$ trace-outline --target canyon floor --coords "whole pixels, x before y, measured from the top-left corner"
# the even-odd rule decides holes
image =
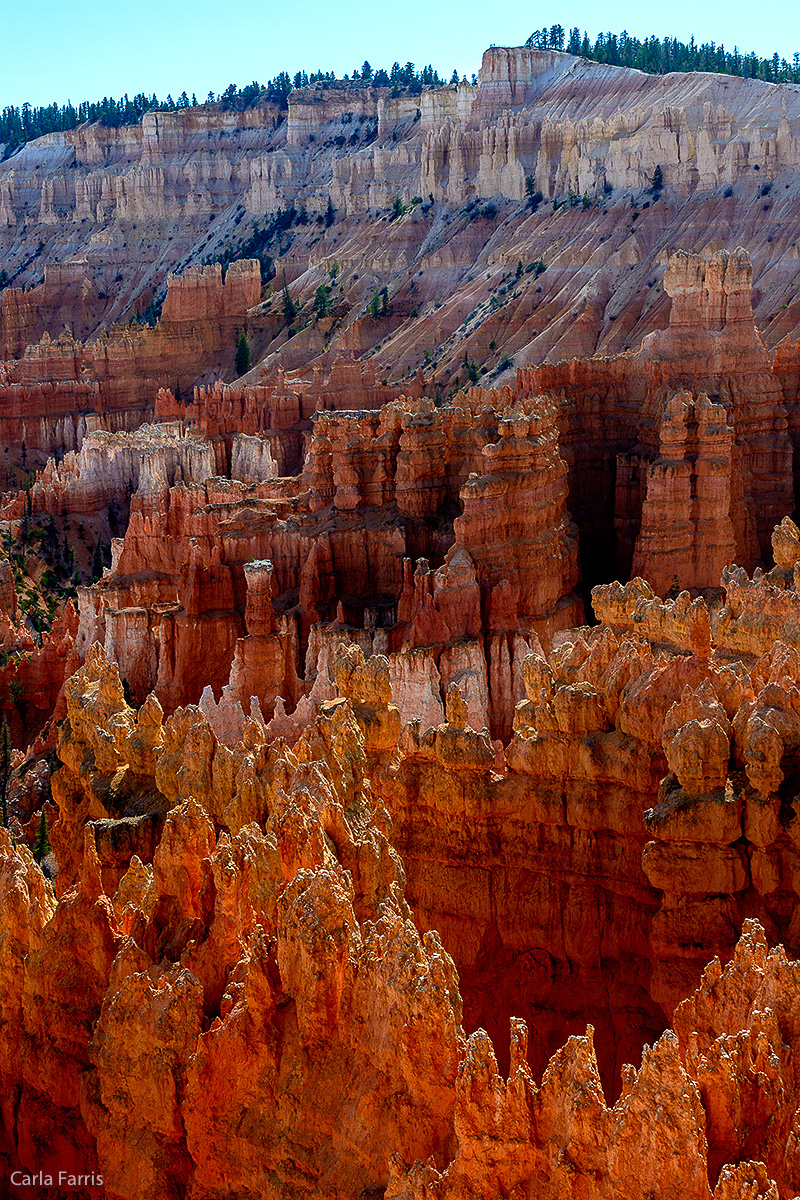
[[[390,89],[315,85],[237,114],[204,104],[115,129],[93,125],[35,140],[0,165],[0,486],[0,698],[11,746],[0,753],[0,1194],[93,1196],[113,1200],[490,1200],[790,1200],[800,1194],[800,535],[800,92],[797,87],[702,73],[654,77],[549,51],[491,47],[476,81],[392,96]],[[58,1172],[92,1180],[64,1192]]]

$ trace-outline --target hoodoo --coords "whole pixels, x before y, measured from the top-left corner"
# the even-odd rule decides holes
[[[490,1200],[789,1200],[800,1192],[800,460],[800,92],[792,85],[698,72],[657,75],[530,46],[489,49],[474,83],[314,79],[286,92],[145,113],[137,125],[85,124],[8,148],[0,167],[0,1142],[0,1194],[24,1197],[27,1178],[84,1178],[82,1194],[113,1200]]]

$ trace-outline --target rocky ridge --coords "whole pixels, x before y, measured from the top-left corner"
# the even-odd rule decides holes
[[[749,701],[760,667],[747,676],[715,661],[700,606],[678,603],[671,620],[694,640],[694,656],[665,655],[622,637],[615,661],[613,628],[603,625],[589,642],[567,642],[551,663],[530,655],[522,668],[529,699],[518,704],[506,775],[494,773],[491,742],[466,728],[466,704],[455,686],[448,694],[446,720],[424,741],[392,704],[388,659],[350,647],[332,665],[339,698],[327,702],[291,749],[249,721],[242,740],[227,749],[196,707],[165,717],[153,696],[137,713],[126,704],[117,670],[96,646],[68,685],[52,786],[59,813],[52,840],[59,864],[55,895],[28,853],[2,834],[4,894],[4,1091],[14,1098],[14,1124],[6,1129],[24,1162],[49,1128],[61,1162],[90,1162],[104,1174],[106,1196],[254,1194],[278,1185],[284,1194],[350,1196],[370,1185],[396,1196],[485,1195],[513,1185],[521,1195],[592,1194],[674,1195],[679,1185],[701,1196],[761,1195],[796,1188],[792,1135],[797,1097],[791,1066],[796,1023],[793,966],[781,948],[769,953],[761,925],[750,919],[736,947],[741,907],[753,909],[740,831],[762,843],[780,800],[759,777],[743,795],[725,755],[743,753],[744,774],[751,775],[747,733],[739,752],[726,731],[774,700],[775,683]],[[406,901],[417,893],[418,863],[403,843],[406,820],[397,803],[413,763],[416,796],[449,798],[431,828],[456,848],[447,814],[478,838],[481,821],[454,806],[453,782],[488,814],[510,786],[542,829],[558,829],[542,741],[548,737],[578,762],[610,692],[585,681],[618,678],[635,645],[640,657],[622,690],[616,725],[632,729],[636,710],[656,721],[677,689],[666,678],[676,672],[689,682],[664,719],[663,748],[672,773],[658,789],[661,766],[652,748],[657,807],[643,814],[630,768],[627,828],[649,888],[653,946],[663,957],[677,908],[685,944],[689,912],[704,930],[702,945],[682,946],[698,973],[709,949],[718,948],[729,966],[711,965],[672,1017],[675,1026],[623,1074],[620,1098],[609,1108],[591,1033],[573,1036],[548,1065],[539,1088],[526,1021],[514,1018],[491,1039],[482,1028],[463,1038],[460,988],[469,987],[469,966],[457,974],[447,943],[465,957],[464,929],[442,914],[442,933],[417,933]],[[608,796],[588,825],[622,831],[623,803]],[[669,1108],[672,1131],[654,1159],[654,1097]],[[777,876],[761,902],[761,916],[785,911]],[[565,913],[586,908],[586,883],[568,884]],[[692,775],[698,738],[716,749],[703,755],[705,777]],[[724,916],[718,896],[702,896],[712,871],[714,890],[733,888]],[[565,951],[574,968],[589,949],[573,937]],[[566,805],[578,817],[578,779],[573,766]],[[786,859],[781,833],[763,863]],[[427,924],[426,901],[414,906],[417,927]],[[443,793],[434,784],[443,769],[452,781]],[[250,1065],[245,1076],[231,1069],[245,1054]],[[82,931],[77,959],[69,929]],[[752,1070],[766,1071],[770,1086],[754,1081]],[[541,1009],[529,1032],[543,1035]],[[344,1096],[355,1124],[342,1123]],[[722,940],[708,943],[709,921]],[[512,911],[520,924],[519,885]],[[546,733],[549,710],[559,724]]]
[[[751,81],[642,76],[548,52],[491,49],[478,82],[409,97],[316,88],[292,95],[288,120],[258,109],[216,127],[207,113],[149,115],[137,131],[82,130],[42,140],[0,168],[8,245],[24,245],[20,207],[37,203],[45,257],[91,222],[97,255],[3,292],[5,434],[0,695],[14,740],[10,830],[0,830],[0,1156],[10,1168],[100,1170],[108,1200],[322,1195],[359,1200],[559,1196],[790,1200],[799,1187],[797,1156],[798,752],[800,748],[800,533],[794,522],[800,379],[790,304],[777,321],[760,319],[792,272],[793,93]],[[251,214],[295,203],[295,216],[266,243],[298,302],[330,287],[328,316],[287,318],[256,260],[201,265],[191,241],[210,213],[203,251],[223,247],[236,226],[244,183]],[[758,167],[750,248],[663,253],[663,239],[718,210],[727,247]],[[68,163],[75,189],[90,167],[100,191],[66,224],[71,192],[49,184]],[[156,324],[100,327],[150,299],[168,286]],[[531,365],[489,374],[492,334]],[[114,237],[125,245],[113,313],[103,295]],[[571,307],[596,253],[610,285]],[[231,383],[233,351],[244,328],[257,366]],[[546,263],[535,239],[558,220],[571,231]],[[53,852],[41,867],[29,853],[47,813]],[[376,210],[397,196],[410,207],[377,231]],[[32,617],[33,586],[50,589],[51,615]],[[646,302],[621,281],[648,269]],[[31,546],[49,554],[47,569],[31,577]],[[780,246],[760,245],[780,215]],[[662,162],[665,189],[648,183]]]
[[[226,114],[198,109],[146,115],[140,127],[107,130],[96,126],[39,139],[0,165],[0,259],[13,282],[0,298],[0,346],[4,358],[17,362],[47,334],[53,344],[68,330],[90,377],[102,385],[107,361],[128,353],[122,323],[140,315],[187,271],[187,297],[215,257],[240,259],[255,245],[273,287],[246,294],[250,331],[270,369],[295,370],[347,350],[378,364],[381,378],[406,379],[421,367],[447,393],[466,362],[503,374],[507,356],[518,366],[632,348],[667,319],[657,282],[662,280],[670,246],[698,252],[747,244],[754,267],[757,319],[771,347],[796,330],[798,101],[793,87],[701,74],[654,77],[553,52],[492,47],[486,52],[477,85],[460,84],[394,100],[380,89],[301,89],[291,94],[286,120],[270,107]],[[232,370],[233,339],[226,359],[214,345],[202,350],[210,362],[195,372],[193,382],[209,382],[209,371]],[[285,279],[303,308],[302,329],[283,321],[281,291]],[[311,321],[311,305],[319,286],[331,286],[330,311]],[[163,343],[178,310],[165,300]],[[385,287],[388,305],[373,315],[371,298]],[[664,188],[651,187],[656,167],[661,167]],[[335,215],[330,226],[325,215],[329,198]],[[206,304],[192,295],[196,317]],[[395,197],[405,212],[392,219]]]

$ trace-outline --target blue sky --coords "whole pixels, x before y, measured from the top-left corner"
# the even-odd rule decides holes
[[[586,29],[593,38],[601,29],[644,37],[652,34],[711,40],[766,55],[777,51],[789,59],[800,46],[800,6],[711,1],[701,5],[683,0],[651,8],[640,1],[610,0],[602,6],[582,0],[565,7],[554,2],[545,8],[512,0],[492,0],[469,4],[448,0],[304,0],[294,3],[220,4],[219,0],[134,0],[133,4],[94,0],[37,0],[37,4],[0,0],[0,108],[7,104],[65,102],[143,91],[176,97],[184,89],[203,100],[210,89],[220,93],[231,81],[241,86],[255,78],[262,82],[281,71],[331,69],[342,75],[367,59],[376,67],[411,60],[419,67],[429,62],[448,77],[455,67],[462,75],[478,71],[482,52],[490,43],[520,45],[534,28],[556,23]]]

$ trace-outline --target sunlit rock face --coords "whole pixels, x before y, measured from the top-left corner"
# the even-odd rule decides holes
[[[659,648],[624,629],[630,589],[596,595],[604,624],[523,661],[524,690],[501,770],[487,731],[470,730],[467,701],[451,683],[443,722],[423,734],[418,720],[404,726],[393,700],[389,659],[350,644],[330,667],[339,697],[324,702],[291,747],[248,718],[239,739],[226,746],[200,710],[189,706],[167,718],[153,696],[137,712],[127,704],[117,668],[96,645],[69,683],[51,787],[58,811],[51,840],[59,868],[54,890],[26,848],[0,833],[3,897],[4,1086],[18,1101],[5,1120],[13,1161],[36,1162],[41,1128],[58,1132],[58,1158],[102,1173],[110,1195],[219,1194],[220,1185],[254,1193],[277,1175],[291,1194],[347,1196],[369,1184],[393,1196],[490,1196],[513,1183],[524,1195],[562,1194],[565,1154],[573,1157],[591,1195],[649,1194],[663,1177],[699,1196],[764,1195],[794,1184],[793,1159],[781,1130],[797,1118],[791,1050],[797,1038],[795,965],[782,946],[770,951],[762,924],[743,917],[757,895],[773,936],[785,924],[781,865],[789,846],[756,750],[755,715],[791,739],[791,708],[772,709],[791,651],[782,646],[751,671],[709,645],[707,610],[679,599],[661,620]],[[753,1085],[750,1061],[765,1053],[774,1088]],[[495,901],[485,909],[480,876],[490,861]],[[247,574],[254,598],[269,573],[258,563]],[[547,953],[549,973],[521,968],[526,957]],[[637,603],[659,604],[640,583]],[[561,1040],[576,1029],[549,1061],[547,1043]],[[597,953],[614,939],[614,961]]]
[[[0,165],[0,255],[19,273],[0,295],[0,636],[0,695],[13,746],[0,842],[0,1170],[102,1175],[109,1200],[287,1197],[413,1200],[525,1198],[776,1200],[800,1192],[797,1151],[800,719],[800,533],[795,523],[800,416],[793,212],[798,196],[797,100],[789,88],[699,74],[652,77],[537,50],[491,47],[478,80],[412,95],[317,86],[292,93],[288,108],[149,114],[138,128],[49,135]],[[252,364],[236,376],[242,333]]]

